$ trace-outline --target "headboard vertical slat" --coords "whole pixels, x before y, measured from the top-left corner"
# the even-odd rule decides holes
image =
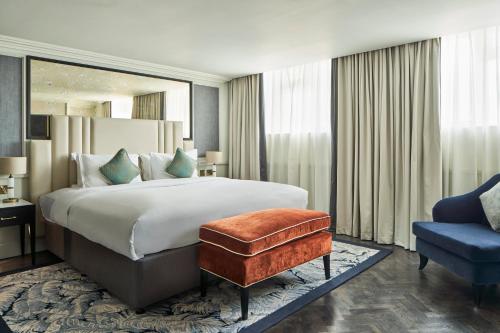
[[[44,227],[42,223],[41,214],[38,204],[38,200],[39,196],[52,191],[52,149],[51,142],[46,140],[32,140],[30,146],[29,172],[30,172],[29,182],[30,192],[30,199],[32,202],[37,204],[37,236],[40,236],[44,234]]]
[[[172,149],[175,153],[175,151],[179,146],[179,148],[183,148],[183,123],[181,122],[173,122],[173,135],[171,136],[173,140],[173,145]]]
[[[173,133],[173,123],[171,122],[166,122],[165,125],[165,142],[164,149],[165,153],[170,154],[172,154],[174,151],[173,144],[174,146],[173,140],[173,136],[169,135],[166,134],[169,133]]]
[[[74,152],[77,153],[83,153],[83,134],[82,136],[83,128],[83,124],[82,117],[75,117],[69,117],[69,148],[68,153],[70,154]],[[77,172],[76,166],[70,157],[68,162],[69,184],[72,185],[77,183]]]
[[[69,118],[66,116],[52,116],[51,123],[52,160],[52,190],[68,187],[69,182]]]
[[[90,118],[86,117],[82,117],[82,153],[89,154],[90,154],[90,149],[91,145],[90,141],[91,135],[91,123]]]
[[[158,131],[159,135],[158,140],[159,138],[158,145],[158,152],[161,153],[165,153],[165,122],[163,121],[159,121],[158,124]]]

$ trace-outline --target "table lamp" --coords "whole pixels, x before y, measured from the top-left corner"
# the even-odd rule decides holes
[[[205,159],[207,164],[212,165],[212,175],[216,177],[216,165],[218,164],[222,164],[223,162],[223,156],[222,152],[218,151],[207,151],[206,154]]]
[[[2,187],[3,192],[5,192],[5,188],[9,198],[3,199],[3,203],[15,203],[19,201],[19,198],[15,197],[14,182],[13,174],[25,174],[27,170],[27,161],[26,157],[0,157],[0,175],[4,175],[9,174],[8,185]]]

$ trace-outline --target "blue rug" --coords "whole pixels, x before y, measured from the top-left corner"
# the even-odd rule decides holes
[[[0,326],[15,332],[212,332],[260,332],[272,326],[316,299],[329,292],[375,264],[392,252],[386,248],[357,245],[343,241],[335,240],[331,257],[332,279],[324,280],[323,262],[321,258],[297,267],[253,286],[250,290],[249,319],[244,321],[240,320],[240,300],[238,288],[229,282],[221,280],[214,281],[209,287],[205,298],[201,298],[197,290],[188,291],[151,307],[147,308],[145,314],[137,314],[92,281],[85,277],[65,263],[61,263],[5,276],[0,278],[0,313],[4,321]]]

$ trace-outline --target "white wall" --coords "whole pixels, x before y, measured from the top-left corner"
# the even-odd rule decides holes
[[[150,63],[79,50],[0,35],[0,54],[24,58],[28,55],[67,61],[135,72],[191,81],[195,84],[210,86],[219,88],[219,117],[220,121],[219,128],[219,148],[224,154],[227,162],[228,136],[228,109],[227,78],[220,76]],[[18,228],[0,228],[0,258],[15,256],[20,254]],[[28,177],[16,179],[16,192],[24,198],[29,199]],[[225,166],[220,166],[217,171],[220,176],[228,175]],[[37,246],[37,250],[45,249],[43,240],[39,240]],[[0,178],[0,184],[7,183],[7,178]],[[28,140],[26,140],[24,151],[28,152]],[[25,114],[25,101],[23,101],[23,114]],[[25,127],[25,120],[24,118],[23,131]],[[23,87],[27,83],[24,79]]]

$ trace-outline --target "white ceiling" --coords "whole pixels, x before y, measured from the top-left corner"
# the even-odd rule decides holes
[[[500,24],[500,0],[209,0],[88,0],[84,1],[70,0],[0,0],[0,34],[112,55],[233,77],[384,47],[435,37],[455,32],[465,31],[484,26]]]

